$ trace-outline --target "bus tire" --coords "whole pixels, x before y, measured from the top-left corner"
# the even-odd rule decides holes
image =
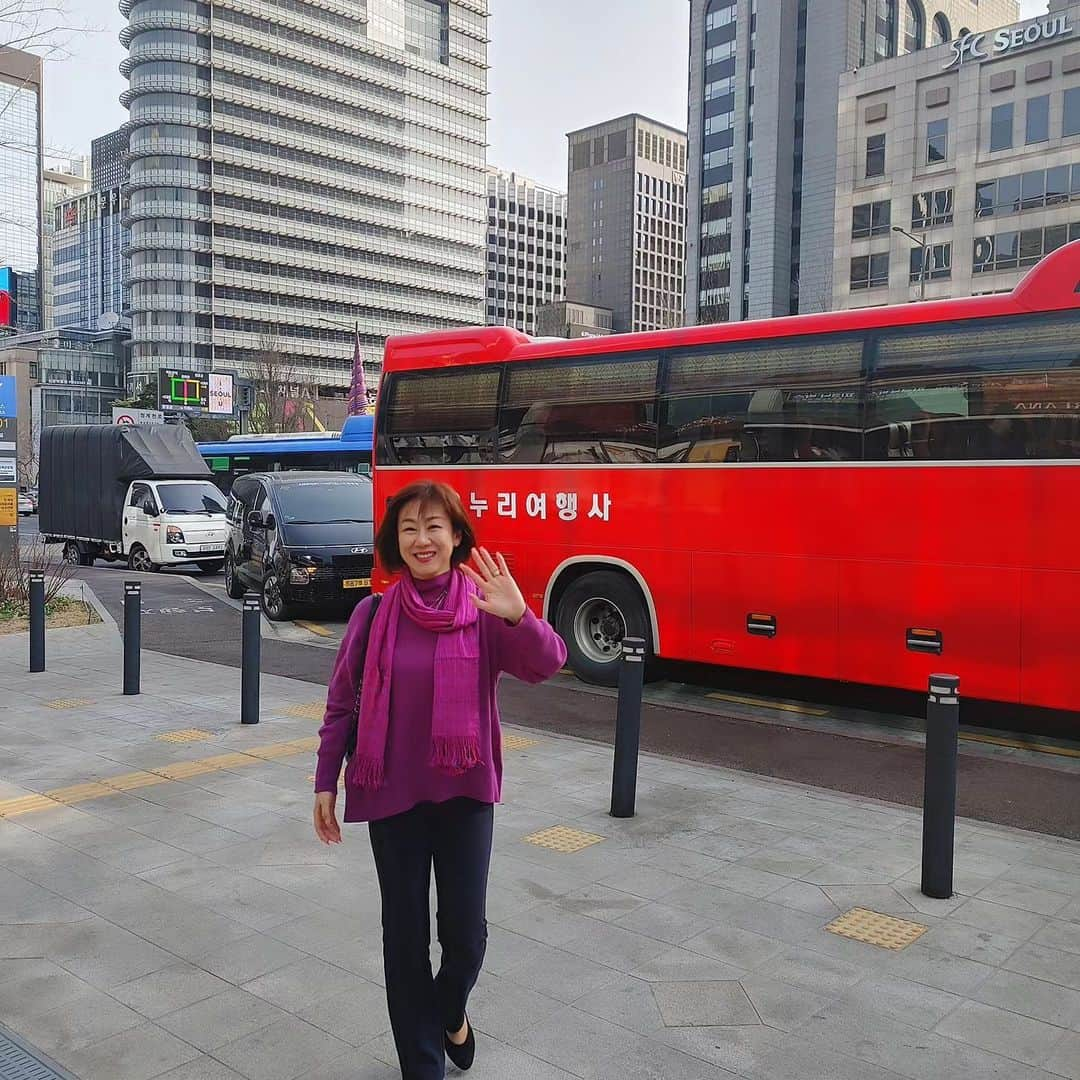
[[[555,621],[556,628],[566,644],[569,666],[580,679],[591,684],[613,687],[617,685],[622,651],[621,642],[624,636],[643,638],[646,643],[646,661],[652,657],[652,634],[644,600],[636,584],[624,574],[610,571],[598,571],[584,575],[570,584],[558,602]]]

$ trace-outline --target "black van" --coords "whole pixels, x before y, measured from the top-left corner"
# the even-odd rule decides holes
[[[227,514],[229,529],[224,561],[225,585],[229,596],[239,600],[249,589],[261,593],[263,611],[271,620],[287,620],[297,604],[351,605],[370,593],[374,555],[374,530],[371,480],[364,475],[316,471],[290,471],[278,473],[248,474],[237,478],[228,497]]]

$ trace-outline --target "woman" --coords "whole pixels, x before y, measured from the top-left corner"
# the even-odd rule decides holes
[[[314,822],[318,838],[327,844],[342,842],[335,809],[339,773],[355,729],[356,748],[345,769],[346,823],[367,821],[382,895],[384,964],[389,1013],[403,1077],[407,1080],[442,1080],[446,1054],[462,1070],[471,1066],[476,1042],[466,1014],[467,999],[480,971],[486,944],[485,900],[492,838],[493,804],[500,800],[502,769],[500,728],[495,696],[497,677],[504,671],[533,684],[549,678],[565,664],[565,645],[551,627],[530,611],[502,556],[475,548],[475,535],[457,494],[445,484],[420,481],[404,489],[389,502],[375,542],[381,567],[401,574],[370,618],[372,600],[362,601],[349,621],[329,687],[316,771]],[[442,964],[433,979],[429,958],[429,894],[432,863],[435,871]],[[362,672],[358,724],[354,718]],[[370,620],[366,658],[363,641]]]

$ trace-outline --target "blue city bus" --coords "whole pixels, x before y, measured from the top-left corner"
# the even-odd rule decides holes
[[[227,495],[236,477],[246,473],[298,470],[318,470],[363,473],[367,474],[371,471],[373,416],[363,415],[348,417],[341,432],[315,432],[256,435],[234,435],[224,442],[199,444],[199,451],[210,467],[215,484]]]

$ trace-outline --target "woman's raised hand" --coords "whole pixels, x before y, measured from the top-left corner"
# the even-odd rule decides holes
[[[481,610],[516,625],[526,614],[527,606],[520,589],[508,569],[504,557],[498,553],[493,558],[485,548],[480,547],[473,550],[472,557],[475,568],[467,564],[462,565],[463,572],[480,590],[480,595],[472,597],[475,606]]]

